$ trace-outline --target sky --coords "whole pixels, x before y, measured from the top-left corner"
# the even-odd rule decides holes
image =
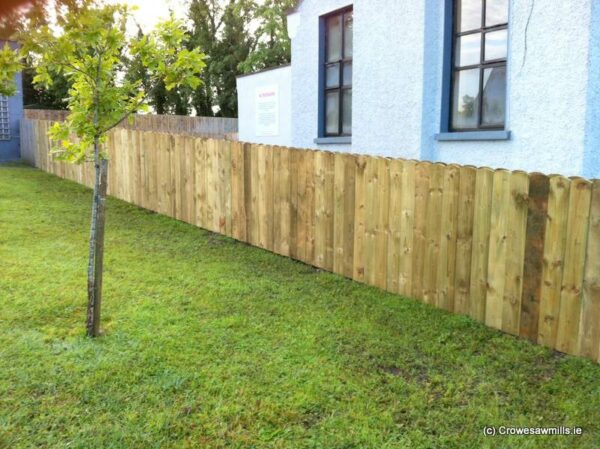
[[[125,0],[109,0],[108,3],[125,3],[139,8],[133,14],[144,32],[150,31],[160,20],[168,18],[170,8],[175,12],[176,17],[183,19],[187,10],[188,1],[184,0]]]

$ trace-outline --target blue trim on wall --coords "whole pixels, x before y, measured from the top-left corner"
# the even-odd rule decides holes
[[[600,4],[597,2],[592,2],[591,11],[592,16],[590,21],[591,27],[589,41],[589,57],[586,105],[586,118],[583,159],[582,168],[582,175],[587,178],[595,178],[600,179],[600,79],[598,76],[600,69]]]
[[[438,148],[434,141],[433,136],[441,131],[445,132],[448,128],[449,100],[451,91],[450,86],[450,75],[452,51],[452,14],[453,0],[425,1],[424,6],[424,21],[423,40],[424,44],[422,114],[421,121],[421,150],[420,159],[434,161],[438,159]]]
[[[324,68],[325,58],[325,28],[326,24],[324,15],[319,18],[319,36],[318,85],[318,115],[317,113],[318,121],[318,137],[320,138],[325,136],[325,128],[324,124],[325,120],[325,99],[324,95],[325,85],[325,72]]]

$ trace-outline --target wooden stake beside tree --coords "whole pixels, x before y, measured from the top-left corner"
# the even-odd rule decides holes
[[[25,55],[32,56],[36,63],[35,84],[52,86],[52,74],[64,74],[72,84],[67,101],[69,114],[65,122],[55,123],[49,131],[49,137],[59,145],[52,151],[58,158],[74,163],[94,162],[95,171],[89,251],[88,282],[87,335],[94,338],[100,334],[100,320],[105,226],[108,160],[101,146],[106,142],[109,131],[136,112],[147,108],[146,102],[151,93],[145,89],[142,80],[126,79],[122,73],[122,62],[126,54],[138,58],[146,68],[153,85],[163,83],[167,90],[179,87],[197,88],[201,83],[199,75],[204,66],[204,55],[196,49],[188,50],[186,46],[186,33],[182,25],[172,17],[157,26],[153,32],[142,37],[129,38],[126,33],[127,22],[131,17],[131,9],[124,5],[95,6],[90,2],[88,6],[67,15],[57,34],[48,27],[43,27],[25,38],[20,51],[13,51],[7,45],[0,52],[0,94],[12,96],[15,92],[14,75],[22,69],[21,61]]]

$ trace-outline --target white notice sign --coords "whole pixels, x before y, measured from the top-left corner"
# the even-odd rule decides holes
[[[279,85],[268,86],[260,87],[256,89],[256,136],[275,136],[279,135]]]

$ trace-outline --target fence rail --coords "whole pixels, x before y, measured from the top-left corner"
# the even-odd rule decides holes
[[[125,119],[119,126],[123,128],[144,131],[152,131],[189,134],[198,136],[218,138],[228,138],[236,141],[238,129],[238,120],[234,118],[210,117],[195,117],[171,115],[139,114],[135,114],[131,123]],[[24,114],[25,119],[41,120],[62,121],[66,119],[67,111],[55,110],[45,110],[25,109]]]
[[[109,138],[109,194],[140,206],[389,291],[417,299],[452,312],[467,315],[487,325],[558,350],[600,361],[600,181],[453,165],[268,146],[118,128]],[[54,161],[48,154],[47,121],[25,121],[22,134],[23,146],[30,162],[48,172],[91,186],[93,177],[90,165],[76,166]]]

